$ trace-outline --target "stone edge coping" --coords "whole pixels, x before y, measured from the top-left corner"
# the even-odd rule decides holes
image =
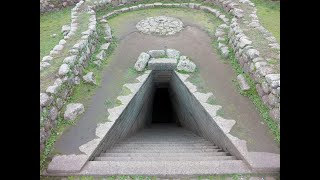
[[[79,150],[85,154],[77,155],[73,154],[69,155],[56,155],[50,163],[47,170],[44,174],[64,173],[80,173],[82,168],[90,158],[95,150],[99,145],[104,137],[124,110],[143,84],[149,77],[152,71],[147,69],[144,74],[136,78],[140,82],[136,83],[129,83],[122,86],[129,88],[131,92],[129,95],[116,97],[121,101],[122,104],[113,108],[108,109],[109,114],[108,118],[111,122],[100,123],[97,125],[96,132],[96,136],[98,137],[79,147]],[[229,119],[225,119],[215,114],[222,107],[218,105],[212,105],[207,103],[208,98],[214,94],[212,93],[202,93],[197,91],[197,87],[187,80],[189,76],[188,74],[182,74],[176,71],[174,71],[177,76],[186,87],[191,94],[196,98],[222,131],[237,149],[243,157],[243,159],[253,171],[261,172],[259,171],[267,172],[280,170],[280,155],[278,154],[261,152],[248,152],[245,139],[244,141],[228,133],[235,124],[237,121]]]
[[[231,119],[225,119],[222,117],[216,115],[216,112],[222,107],[218,105],[212,105],[207,103],[208,98],[213,95],[211,92],[207,93],[202,93],[197,91],[197,87],[187,80],[190,75],[180,73],[174,70],[175,73],[184,84],[187,88],[191,94],[193,94],[207,112],[211,116],[213,121],[218,125],[222,132],[226,134],[226,135],[230,141],[237,149],[240,153],[246,163],[251,167],[253,171],[259,172],[280,171],[280,154],[271,153],[263,152],[248,152],[246,142],[245,140],[242,140],[234,136],[229,133],[234,125],[235,125],[236,121]]]

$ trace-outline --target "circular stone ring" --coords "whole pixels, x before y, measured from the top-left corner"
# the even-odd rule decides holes
[[[183,25],[182,21],[178,19],[173,17],[162,16],[158,16],[156,17],[149,17],[145,19],[144,19],[137,23],[136,28],[141,32],[147,34],[166,35],[172,35],[182,30],[183,29]]]

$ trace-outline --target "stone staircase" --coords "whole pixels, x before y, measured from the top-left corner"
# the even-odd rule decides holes
[[[89,167],[101,168],[101,172],[109,174],[123,174],[132,175],[147,174],[151,175],[178,174],[184,175],[193,174],[220,173],[247,172],[248,170],[245,164],[229,153],[224,151],[216,145],[205,139],[184,128],[166,123],[160,123],[158,124],[152,124],[150,128],[145,128],[132,136],[124,140],[119,142],[89,162]],[[84,168],[89,171],[92,168]]]

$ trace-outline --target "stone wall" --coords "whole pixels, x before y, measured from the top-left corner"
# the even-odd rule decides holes
[[[56,126],[58,118],[61,114],[61,110],[67,99],[72,93],[74,86],[80,83],[80,77],[82,77],[84,69],[87,67],[92,54],[95,51],[97,40],[98,35],[96,31],[96,19],[95,12],[89,9],[87,12],[81,12],[83,13],[87,13],[91,15],[90,19],[88,23],[88,29],[81,34],[83,35],[71,49],[69,52],[69,56],[65,58],[56,75],[56,79],[52,85],[48,86],[45,92],[40,92],[40,152],[42,152],[45,146],[46,141],[50,135],[52,129]],[[71,12],[78,12],[78,5]],[[78,3],[83,3],[83,0]]]
[[[40,13],[42,13],[52,11],[58,10],[65,7],[74,5],[80,1],[81,0],[40,0]]]
[[[178,76],[174,72],[171,78],[169,88],[170,98],[172,101],[175,113],[176,113],[182,126],[194,132],[198,135],[204,137],[210,141],[216,144],[225,151],[230,153],[239,159],[243,159],[243,157],[234,145],[216,123],[214,123],[218,120],[213,120],[212,117],[206,110],[203,106],[196,98],[188,89]],[[222,107],[221,106],[212,106],[218,109]]]
[[[134,96],[129,103],[122,112],[118,119],[116,121],[108,132],[101,141],[101,145],[97,148],[92,156],[92,158],[109,148],[114,144],[125,138],[130,137],[130,135],[145,127],[147,122],[151,121],[152,115],[152,109],[153,97],[155,90],[153,82],[153,74],[151,73],[148,78],[140,88],[138,92]]]

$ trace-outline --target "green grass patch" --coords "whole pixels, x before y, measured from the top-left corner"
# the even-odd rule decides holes
[[[257,10],[257,15],[259,18],[261,24],[269,31],[273,34],[279,43],[280,43],[280,1],[260,0],[251,0],[255,3]]]
[[[57,74],[58,70],[62,63],[65,57],[69,56],[69,51],[80,39],[82,37],[81,32],[82,32],[88,29],[88,25],[89,24],[85,23],[89,21],[89,15],[85,13],[84,13],[80,15],[79,16],[79,25],[77,30],[75,34],[72,38],[68,39],[66,45],[65,43],[64,48],[59,55],[54,56],[54,59],[50,62],[51,66],[50,66],[41,72],[40,73],[40,90],[43,91],[51,84],[52,84],[55,79],[55,75]]]
[[[57,45],[60,40],[63,39],[63,35],[61,32],[61,28],[63,25],[70,24],[71,22],[71,7],[66,7],[68,8],[64,8],[61,10],[53,12],[50,12],[40,15],[40,62],[43,56],[49,55],[50,52],[55,45]],[[54,38],[50,36],[53,34],[57,34],[58,35]]]

